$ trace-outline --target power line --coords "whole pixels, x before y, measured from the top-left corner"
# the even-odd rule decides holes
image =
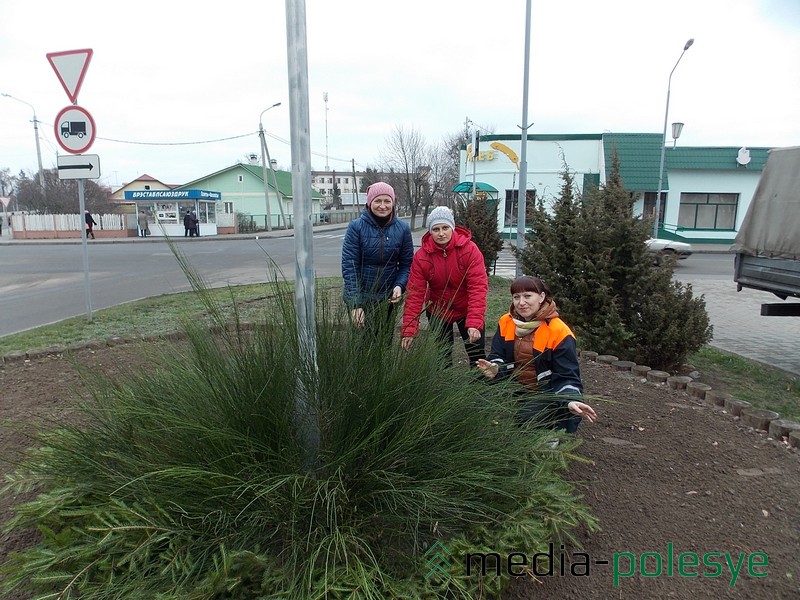
[[[259,132],[255,132],[247,133],[228,137],[205,140],[185,142],[156,142],[125,140],[113,138],[97,136],[96,139],[106,141],[117,143],[133,145],[154,146],[181,146],[200,145],[223,142],[253,136],[258,136]],[[343,158],[329,157],[325,154],[312,151],[311,154],[320,157],[343,163],[350,165],[352,160]],[[265,130],[265,135],[288,146],[291,145],[290,141]],[[367,168],[356,161],[356,165],[363,169]],[[43,124],[53,127],[46,123]]]

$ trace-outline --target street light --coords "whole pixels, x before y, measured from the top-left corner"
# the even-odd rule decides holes
[[[673,74],[684,54],[694,43],[694,39],[690,38],[686,43],[681,54],[675,64],[669,76],[663,130],[661,144],[658,187],[656,199],[655,213],[653,229],[653,237],[657,239],[658,235],[659,222],[661,203],[661,197],[663,178],[663,173],[665,157],[666,137],[669,106],[671,79]]]
[[[280,106],[282,102],[277,102],[260,113],[259,120],[259,134],[261,143],[262,161],[262,171],[266,208],[266,227],[267,231],[272,231],[271,220],[271,211],[269,199],[267,176],[267,169],[268,153],[262,121],[263,114],[273,108]],[[274,172],[273,173],[273,179],[275,179]],[[277,192],[277,185],[276,187],[276,194]]]
[[[38,180],[39,178],[39,183],[43,196],[46,194],[43,179],[43,171],[38,130],[38,118],[37,120],[35,109],[33,105],[25,101],[15,97],[9,94],[0,92],[0,96],[6,97],[27,105],[33,110],[33,123],[35,136],[39,173]]]

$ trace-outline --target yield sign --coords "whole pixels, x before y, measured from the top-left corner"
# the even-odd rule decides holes
[[[93,53],[92,49],[77,50],[65,51],[45,54],[47,58],[57,75],[62,86],[73,104],[77,103],[77,97]]]

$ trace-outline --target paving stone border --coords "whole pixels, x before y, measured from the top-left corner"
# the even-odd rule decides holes
[[[609,366],[623,375],[627,374],[655,385],[664,385],[695,400],[699,401],[705,406],[722,414],[727,414],[760,435],[767,435],[769,440],[794,449],[800,449],[800,422],[780,418],[779,412],[753,407],[751,403],[734,398],[728,393],[713,389],[710,385],[695,381],[692,377],[672,375],[667,372],[652,369],[648,366],[636,364],[630,361],[623,361],[612,355],[606,355],[591,351],[581,351],[580,357],[585,360],[595,362]]]

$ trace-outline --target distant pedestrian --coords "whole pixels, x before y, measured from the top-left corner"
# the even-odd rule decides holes
[[[187,209],[183,219],[184,229],[185,227],[184,237],[189,237],[191,230],[191,213],[189,209]]]
[[[192,210],[190,217],[190,237],[199,237],[199,223],[197,215],[195,210]]]
[[[142,209],[139,214],[137,220],[139,231],[139,237],[145,237],[150,234],[149,225],[147,215],[144,209]]]
[[[97,225],[97,222],[93,218],[89,211],[90,210],[85,210],[85,226],[87,238],[89,235],[93,239],[95,239],[95,236],[93,232],[93,227]]]

